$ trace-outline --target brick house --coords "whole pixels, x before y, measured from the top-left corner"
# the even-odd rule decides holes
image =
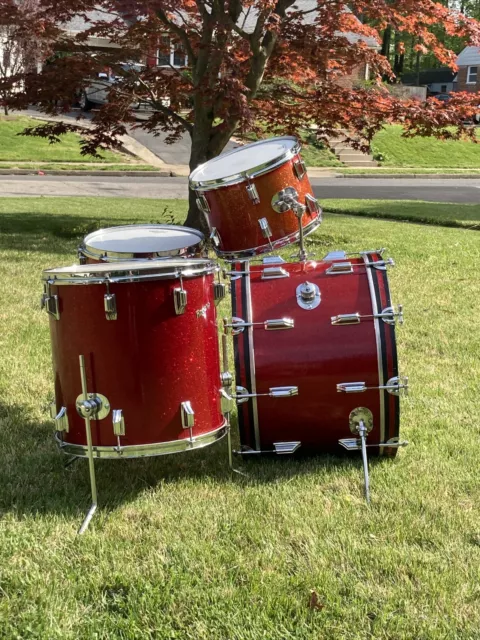
[[[457,57],[458,72],[455,81],[454,90],[458,91],[475,92],[480,91],[480,48],[475,46],[468,46]]]

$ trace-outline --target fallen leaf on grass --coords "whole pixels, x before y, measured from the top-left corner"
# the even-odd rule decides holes
[[[320,603],[319,597],[316,591],[312,589],[311,588],[310,593],[309,608],[312,610],[323,610],[323,609],[325,605],[321,602]]]

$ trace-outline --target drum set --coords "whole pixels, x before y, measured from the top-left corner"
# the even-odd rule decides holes
[[[303,239],[320,225],[323,215],[312,189],[296,137],[281,137],[246,145],[207,162],[190,174],[190,184],[211,231],[209,241],[196,229],[169,225],[132,225],[102,229],[85,237],[80,247],[78,264],[44,270],[42,305],[49,314],[56,398],[51,408],[59,448],[73,460],[88,457],[93,502],[78,532],[85,532],[97,506],[94,458],[133,458],[193,450],[227,437],[229,466],[234,470],[233,453],[247,457],[265,454],[292,455],[298,451],[311,453],[361,450],[363,459],[366,500],[370,500],[367,449],[374,455],[391,457],[407,442],[399,440],[399,395],[408,391],[408,379],[399,375],[394,325],[403,323],[402,307],[391,303],[387,269],[394,261],[383,257],[384,249],[349,254],[336,250],[320,260],[308,259]],[[233,316],[223,319],[221,341],[218,337],[217,304],[230,294]],[[236,402],[241,450],[232,452],[230,419]],[[298,242],[300,250],[293,263],[271,254],[281,247]],[[233,340],[235,377],[228,363],[229,340]],[[210,246],[226,267],[207,257]]]

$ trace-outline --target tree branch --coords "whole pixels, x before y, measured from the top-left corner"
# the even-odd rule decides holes
[[[168,18],[165,12],[161,8],[156,10],[157,15],[164,24],[174,33],[181,39],[186,49],[188,55],[193,63],[197,59],[192,47],[186,31],[180,27],[170,20]]]

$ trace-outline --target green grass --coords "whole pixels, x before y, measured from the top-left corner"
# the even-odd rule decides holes
[[[381,153],[384,158],[381,162],[382,166],[408,167],[461,168],[480,168],[480,145],[467,141],[444,141],[431,137],[424,137],[406,138],[402,137],[403,128],[399,125],[388,125],[374,137],[372,148],[373,153]]]
[[[126,163],[129,157],[123,154],[110,151],[101,151],[101,159],[90,156],[82,156],[79,142],[81,138],[78,134],[69,133],[62,137],[60,143],[51,144],[45,139],[19,135],[25,128],[43,124],[44,122],[25,117],[0,117],[0,161],[65,162],[95,162]]]
[[[453,227],[461,227],[480,230],[480,204],[441,203],[407,200],[388,200],[326,199],[321,201],[325,212],[338,213],[375,218],[382,218]]]
[[[285,640],[478,640],[480,624],[480,455],[479,440],[480,302],[475,266],[480,263],[478,235],[470,231],[341,216],[327,216],[320,230],[306,243],[317,256],[339,247],[350,251],[387,245],[398,266],[389,272],[394,299],[405,304],[406,325],[398,331],[401,372],[410,376],[412,394],[402,402],[402,436],[412,443],[393,460],[371,462],[372,504],[369,509],[362,498],[361,465],[358,456],[282,459],[246,464],[249,477],[231,476],[226,467],[225,443],[198,452],[148,460],[97,463],[100,508],[87,534],[79,539],[75,534],[89,500],[88,470],[84,460],[66,469],[52,439],[53,427],[44,410],[53,393],[48,317],[39,309],[40,275],[43,268],[72,263],[80,237],[100,225],[140,221],[176,221],[184,218],[186,203],[127,199],[11,198],[0,200],[0,314],[2,325],[0,340],[0,638],[78,639]],[[308,605],[312,588],[318,593],[320,607],[311,610]]]

